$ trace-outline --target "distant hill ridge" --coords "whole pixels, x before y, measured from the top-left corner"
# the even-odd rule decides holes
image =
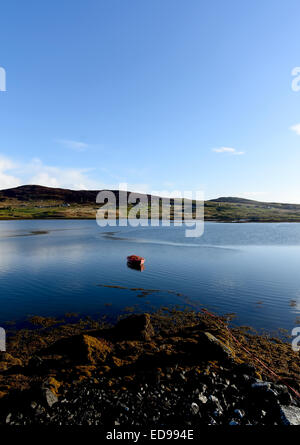
[[[218,198],[209,200],[212,202],[222,202],[233,203],[252,204],[250,203],[254,204],[261,203],[258,201],[252,200],[244,198],[232,197],[220,197]]]
[[[100,190],[74,190],[33,185],[24,185],[15,188],[0,190],[0,220],[21,219],[95,219],[96,211],[100,205],[95,201]],[[204,216],[206,221],[233,222],[300,222],[300,204],[290,204],[262,202],[236,197],[222,197],[215,199],[204,201]],[[129,211],[130,207],[125,205],[130,191],[108,190],[114,193],[116,200],[118,216],[124,217],[124,212]],[[137,198],[144,202],[147,197],[148,211],[148,216],[153,213],[155,218],[165,218],[162,211],[162,206],[152,206],[151,195],[136,193]],[[182,203],[180,199],[170,199],[170,219],[182,219]],[[185,217],[197,217],[195,201],[193,201],[192,212],[189,216],[185,213]]]
[[[7,199],[15,199],[21,202],[55,200],[69,203],[86,204],[95,204],[96,200],[96,197],[100,190],[75,190],[49,187],[37,185],[25,185],[8,189],[0,190],[0,201],[3,201]],[[300,209],[300,204],[286,204],[263,202],[237,197],[219,197],[219,198],[208,200],[207,203],[219,203],[251,205],[266,207],[270,207],[290,209]],[[125,193],[129,194],[131,192],[121,192],[117,190],[110,190],[116,195],[117,203],[119,198],[120,193]],[[137,194],[143,196],[151,197],[151,195],[145,194]]]
[[[234,197],[218,197],[220,198],[213,199],[208,201],[208,202],[219,203],[238,204],[245,205],[250,205],[262,207],[267,208],[277,208],[289,210],[299,210],[300,208],[300,204],[279,203],[277,202],[263,202],[244,198]]]
[[[95,204],[97,195],[100,190],[72,190],[68,189],[47,187],[38,185],[26,185],[8,189],[0,190],[0,201],[8,199],[16,199],[23,202],[34,201],[44,201],[48,200],[61,201],[69,203],[86,204]],[[117,190],[109,190],[115,193],[118,203],[119,193],[125,193],[129,194],[131,192],[120,192]],[[150,197],[151,195],[139,194],[137,195]]]

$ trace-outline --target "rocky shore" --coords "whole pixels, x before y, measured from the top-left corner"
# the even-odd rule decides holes
[[[225,426],[246,425],[300,425],[300,401],[295,392],[300,390],[300,353],[293,352],[290,344],[278,339],[253,333],[247,328],[227,328],[227,318],[215,317],[200,313],[162,310],[154,314],[136,314],[120,320],[115,326],[107,326],[91,320],[74,323],[49,319],[35,318],[39,328],[22,330],[8,338],[7,352],[0,354],[0,424],[18,426],[52,425],[63,426],[94,426],[107,428],[116,428],[124,426],[166,428],[175,425],[182,428],[195,428],[202,425],[221,425]],[[276,371],[276,378],[265,366]]]

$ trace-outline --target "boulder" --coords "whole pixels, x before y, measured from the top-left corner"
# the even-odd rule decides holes
[[[6,352],[1,352],[0,359],[0,371],[5,371],[11,367],[14,366],[22,366],[22,361],[19,359],[14,357],[8,353]]]
[[[278,395],[278,399],[281,405],[289,405],[292,403],[293,399],[286,386],[281,384],[273,384],[273,388],[277,391]]]
[[[28,367],[29,369],[34,371],[39,370],[43,368],[44,363],[43,359],[36,355],[32,356],[34,357],[31,357],[28,363]]]
[[[48,388],[44,388],[42,391],[42,393],[44,401],[48,407],[49,405],[50,409],[54,404],[58,402],[58,397]]]
[[[57,381],[55,378],[51,376],[47,380],[43,382],[42,389],[50,389],[57,397],[59,389],[61,386],[61,382]]]
[[[208,332],[200,332],[198,338],[198,345],[197,347],[199,355],[199,359],[203,358],[207,359],[224,361],[228,360],[232,360],[234,358],[234,354],[229,347],[224,344],[224,343]]]
[[[143,314],[134,314],[124,319],[120,320],[117,324],[115,328],[115,333],[123,339],[134,340],[150,341],[154,334],[154,330],[151,321],[150,316],[147,312]]]
[[[244,379],[244,375],[255,378],[257,376],[256,372],[256,368],[252,364],[246,363],[241,363],[236,366],[235,370],[238,374],[242,375],[244,380],[248,380],[246,379]]]
[[[44,353],[49,354],[59,354],[72,360],[77,363],[88,364],[102,363],[105,362],[107,355],[111,353],[112,348],[106,340],[96,338],[85,334],[59,340],[46,350]]]
[[[300,409],[299,407],[291,406],[281,406],[280,409],[280,416],[283,424],[286,425],[300,425]]]

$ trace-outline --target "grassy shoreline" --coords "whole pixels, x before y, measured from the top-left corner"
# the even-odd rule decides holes
[[[300,217],[296,219],[291,218],[289,219],[269,219],[259,220],[251,219],[253,220],[220,219],[214,219],[210,218],[208,219],[204,218],[204,222],[232,223],[238,224],[253,223],[300,223]],[[96,221],[96,218],[94,216],[88,217],[84,217],[80,216],[76,217],[41,217],[4,217],[0,216],[0,221],[32,221],[53,220],[57,220],[55,221],[62,220],[92,220]],[[180,219],[173,218],[168,221],[174,222],[182,221],[184,225],[184,221]],[[151,222],[151,217],[147,219]],[[127,218],[130,220],[135,218]],[[186,221],[190,221],[193,219],[189,219]],[[197,221],[197,218],[192,220]],[[160,221],[164,221],[161,218]],[[118,217],[116,220],[118,221]]]

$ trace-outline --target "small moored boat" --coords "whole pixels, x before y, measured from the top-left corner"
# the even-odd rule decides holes
[[[135,255],[131,255],[127,257],[128,264],[129,263],[137,265],[143,265],[145,261],[145,259],[143,257]]]

